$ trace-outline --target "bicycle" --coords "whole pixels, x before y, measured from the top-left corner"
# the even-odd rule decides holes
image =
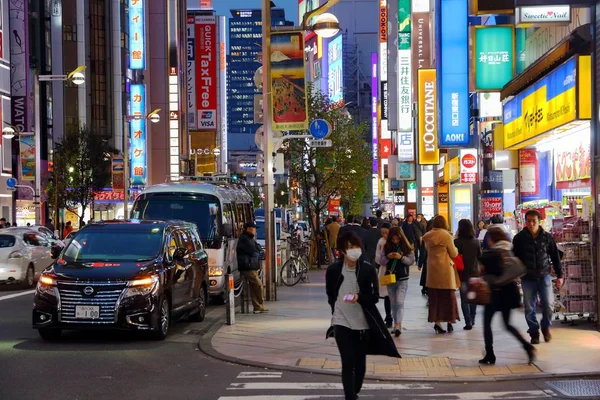
[[[308,274],[309,268],[308,264],[306,260],[308,256],[308,248],[307,244],[298,239],[293,238],[289,238],[288,242],[290,245],[291,256],[284,264],[281,268],[280,273],[281,280],[283,284],[290,287],[295,285],[302,280],[304,282],[309,282],[309,278]]]

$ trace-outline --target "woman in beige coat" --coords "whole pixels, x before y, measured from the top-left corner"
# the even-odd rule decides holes
[[[444,321],[448,323],[447,328],[449,333],[454,330],[452,324],[460,319],[455,292],[460,286],[460,279],[452,261],[458,254],[452,236],[448,230],[447,221],[443,216],[439,215],[433,219],[432,229],[422,237],[428,254],[427,263],[427,283],[429,302],[429,309],[428,322],[435,322],[434,329],[436,333],[446,333],[440,324]]]

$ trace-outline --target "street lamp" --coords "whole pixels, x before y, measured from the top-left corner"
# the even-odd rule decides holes
[[[276,265],[276,254],[274,228],[275,229],[273,209],[274,199],[273,174],[273,162],[275,147],[275,142],[272,129],[271,68],[271,31],[284,32],[310,31],[330,37],[335,35],[340,30],[339,23],[335,17],[324,16],[316,20],[313,26],[308,25],[311,18],[321,15],[341,0],[329,0],[314,10],[304,13],[300,27],[271,27],[271,8],[275,6],[271,0],[262,0],[262,78],[264,135],[263,136],[263,149],[264,159],[263,168],[265,224],[265,268],[266,300],[271,300],[275,295],[272,284],[277,271],[272,268]]]
[[[124,219],[127,219],[128,213],[129,182],[130,178],[129,173],[129,134],[128,123],[133,120],[148,120],[152,123],[157,123],[160,121],[160,117],[159,113],[162,109],[156,109],[144,116],[140,114],[130,115],[124,115],[124,123],[123,127],[124,131],[123,138],[123,156],[124,178]]]
[[[340,31],[340,27],[338,19],[332,14],[328,13],[324,13],[315,18],[314,25],[313,23],[312,29],[317,35],[326,38],[330,38],[336,35]]]

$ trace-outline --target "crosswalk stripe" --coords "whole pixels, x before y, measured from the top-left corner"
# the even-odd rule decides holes
[[[323,382],[249,382],[247,383],[231,383],[227,390],[343,390],[343,386],[342,383]],[[368,383],[363,385],[362,390],[428,390],[433,389],[433,386],[426,384],[372,384]]]
[[[267,379],[282,378],[282,372],[274,372],[276,371],[268,372],[250,372],[246,371],[248,372],[241,372],[237,377],[237,379]]]
[[[315,399],[334,398],[339,399],[343,398],[343,395],[257,395],[253,396],[223,396],[218,398],[218,400],[308,400]]]
[[[554,397],[554,394],[544,390],[531,390],[529,391],[501,392],[474,392],[452,393],[448,393],[443,395],[437,394],[413,394],[412,397],[419,398],[431,398],[447,400],[492,400],[496,399],[509,400],[517,400],[546,398],[550,398]]]

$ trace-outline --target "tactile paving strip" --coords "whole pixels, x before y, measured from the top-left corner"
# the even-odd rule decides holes
[[[589,397],[596,398],[600,397],[600,380],[566,380],[562,381],[554,381],[546,382],[547,385],[564,395],[571,397]]]

